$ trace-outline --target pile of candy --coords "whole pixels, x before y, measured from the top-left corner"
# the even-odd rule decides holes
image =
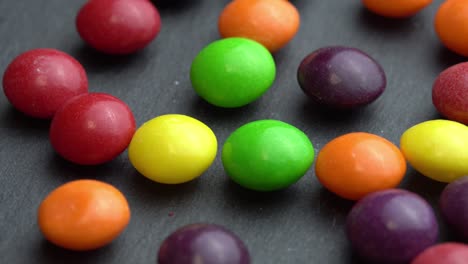
[[[448,120],[430,120],[410,127],[401,135],[400,148],[381,136],[363,132],[344,134],[330,141],[318,152],[315,162],[315,175],[326,189],[345,199],[356,201],[347,218],[346,233],[353,248],[359,256],[372,263],[410,263],[417,264],[440,263],[468,263],[468,245],[453,242],[438,244],[439,226],[432,207],[417,194],[397,188],[407,172],[407,162],[421,174],[440,182],[449,183],[441,195],[439,206],[446,223],[463,239],[468,239],[468,127],[468,63],[461,63],[443,71],[433,85],[433,104]],[[51,119],[50,142],[55,151],[66,160],[81,165],[98,165],[114,159],[128,148],[129,159],[134,168],[145,177],[162,184],[178,184],[190,181],[202,175],[215,160],[218,148],[217,137],[207,125],[189,116],[177,114],[162,115],[149,120],[137,129],[132,111],[123,101],[109,94],[88,92],[87,76],[81,64],[69,55],[55,49],[36,49],[22,53],[11,62],[3,76],[4,93],[14,107],[25,114],[36,118]],[[220,14],[218,27],[222,38],[206,46],[192,61],[190,77],[194,91],[207,102],[217,107],[236,108],[249,104],[261,97],[274,84],[276,67],[272,54],[286,45],[298,32],[300,22],[299,11],[287,0],[233,0]],[[222,148],[222,163],[227,174],[233,181],[246,188],[263,192],[284,189],[298,181],[312,166],[315,156],[314,147],[306,134],[294,126],[278,120],[258,120],[242,125],[228,137]],[[90,250],[105,246],[115,239],[129,224],[131,212],[125,196],[113,186],[97,180],[75,180],[57,188],[44,198],[38,210],[38,225],[47,240],[61,247],[73,250]],[[386,89],[387,81],[383,68],[370,56],[357,48],[332,46],[320,48],[304,58],[298,67],[297,76],[299,86],[313,102],[323,108],[346,110],[365,106],[376,100]],[[142,49],[155,39],[161,29],[161,19],[155,6],[149,0],[90,0],[79,10],[76,20],[77,31],[86,43],[100,52],[117,55],[134,53]],[[159,250],[158,263],[251,263],[247,248],[237,236],[222,226],[204,223],[195,223],[179,229],[166,238]],[[468,2],[464,0],[449,0],[441,5],[435,20],[435,29],[445,46],[457,53],[468,57]],[[399,18],[411,16],[430,4],[432,0],[363,0],[363,5],[373,12],[386,17]]]

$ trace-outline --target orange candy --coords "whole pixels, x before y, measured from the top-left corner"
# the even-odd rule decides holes
[[[415,14],[424,8],[432,3],[432,0],[362,0],[363,3],[370,11],[382,16],[392,18],[402,18],[409,17]]]
[[[317,178],[325,188],[343,198],[353,200],[357,200],[372,192],[396,187],[400,183],[404,176],[406,171],[406,162],[398,147],[386,139],[376,135],[362,132],[356,132],[343,135],[327,143],[319,153],[317,157],[315,170]]]
[[[447,48],[460,55],[464,56],[468,56],[468,1],[464,0],[447,0],[438,9],[435,19],[435,29],[441,41]]]
[[[219,18],[218,28],[220,33],[223,38],[234,37],[245,37],[256,41],[264,45],[270,52],[274,52],[280,49],[293,39],[299,29],[300,21],[300,16],[294,5],[285,0],[234,0],[226,6]]]
[[[130,219],[130,210],[127,201],[121,192],[111,185],[99,181],[91,180],[77,180],[65,184],[52,191],[42,202],[39,208],[38,215],[38,223],[40,228],[46,239],[58,246],[72,250],[90,250],[99,248],[109,243],[117,237],[125,228],[128,224]]]

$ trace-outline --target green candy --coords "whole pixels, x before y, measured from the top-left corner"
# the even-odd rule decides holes
[[[212,43],[206,47],[197,55],[192,64],[191,69],[191,81],[194,89],[198,95],[208,102],[216,106],[228,108],[240,107],[248,104],[254,101],[264,94],[274,82],[276,71],[275,61],[269,51],[263,46],[255,41],[243,38],[226,38]]]
[[[259,120],[243,125],[231,134],[226,141],[223,147],[222,154],[222,162],[225,170],[232,180],[246,188],[258,191],[272,191],[282,189],[287,187],[298,181],[308,170],[312,164],[314,159],[314,149],[312,143],[302,131],[293,126],[283,122],[275,120]]]

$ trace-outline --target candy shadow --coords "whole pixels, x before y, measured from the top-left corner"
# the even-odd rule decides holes
[[[203,119],[208,119],[215,123],[221,124],[228,123],[237,122],[248,119],[248,117],[252,116],[259,109],[259,105],[260,99],[245,106],[237,108],[224,108],[215,106],[210,104],[197,95],[194,99],[189,111],[191,114],[197,117],[203,117]]]
[[[51,175],[57,175],[67,181],[82,179],[93,179],[103,181],[116,182],[120,182],[122,176],[119,175],[125,174],[125,166],[126,168],[125,160],[120,156],[110,161],[103,164],[95,165],[81,165],[73,163],[63,158],[59,155],[53,150],[52,146],[49,146],[50,156],[50,160],[48,166],[48,170]],[[118,178],[114,177],[119,174]]]
[[[360,120],[365,121],[371,119],[374,114],[378,113],[377,109],[379,101],[376,101],[368,105],[357,108],[344,110],[331,109],[317,104],[305,97],[302,102],[298,102],[297,112],[296,114],[299,118],[308,123],[312,122],[320,125],[324,130],[335,131],[338,127],[342,128],[351,127]]]
[[[172,13],[184,11],[193,7],[200,4],[203,1],[199,0],[151,0],[151,1],[161,13],[170,12]]]
[[[408,190],[417,194],[421,196],[429,202],[435,206],[437,206],[439,198],[442,192],[446,185],[446,183],[438,182],[429,178],[424,176],[412,168],[410,166],[406,175],[403,181],[400,185],[401,188]]]
[[[36,249],[37,253],[33,255],[35,255],[37,259],[44,261],[49,264],[61,264],[65,263],[69,264],[94,263],[108,263],[113,259],[116,254],[118,250],[115,244],[119,243],[118,238],[117,240],[106,246],[96,250],[77,252],[69,250],[64,249],[54,245],[45,240],[40,241]]]
[[[126,176],[128,182],[126,188],[127,194],[132,198],[132,203],[140,203],[135,207],[142,207],[157,203],[158,208],[170,208],[178,204],[182,201],[188,201],[189,198],[192,198],[196,195],[199,188],[200,179],[195,179],[186,183],[178,184],[161,184],[148,179],[136,171],[131,174]],[[177,204],[173,204],[176,200]]]
[[[4,128],[17,130],[21,130],[21,136],[37,136],[39,131],[40,135],[47,134],[49,129],[51,120],[49,119],[41,119],[30,117],[18,111],[11,106],[7,106],[6,110],[2,112],[0,118],[0,122]]]
[[[376,32],[380,34],[392,36],[401,36],[402,33],[409,33],[416,30],[418,30],[411,26],[413,22],[417,19],[417,15],[414,17],[407,18],[397,19],[386,18],[373,13],[368,10],[363,6],[357,13],[357,21],[359,22],[359,26],[365,29]]]
[[[263,218],[266,216],[270,216],[283,214],[283,210],[293,204],[298,198],[298,186],[294,185],[284,189],[275,191],[263,192],[251,190],[243,187],[228,178],[224,185],[225,201],[229,206],[231,211],[242,211],[242,214],[246,215],[259,216]]]
[[[312,0],[289,0],[299,11],[300,12],[302,8],[303,8],[307,5],[311,4]]]
[[[320,218],[322,218],[321,222],[325,222],[330,223],[334,221],[342,223],[346,223],[346,218],[349,212],[355,203],[354,201],[349,200],[342,198],[322,187],[318,191],[314,193],[314,197],[310,198],[311,201],[313,201],[313,209],[321,211],[316,215]],[[339,226],[339,224],[336,225]]]
[[[455,53],[443,46],[439,44],[439,49],[436,58],[437,59],[436,64],[439,69],[440,72],[453,65],[464,62],[468,60],[468,58],[462,56]]]
[[[81,44],[70,51],[70,55],[72,56],[80,62],[86,70],[87,72],[96,73],[104,72],[110,70],[119,71],[133,66],[131,65],[146,64],[141,61],[150,60],[149,56],[144,55],[148,52],[148,47],[135,53],[127,55],[111,55],[99,52],[91,47],[84,43],[79,43]]]

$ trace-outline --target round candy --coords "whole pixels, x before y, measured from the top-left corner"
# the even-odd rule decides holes
[[[297,76],[300,87],[310,98],[318,104],[331,108],[346,109],[358,107],[366,105],[374,101],[384,92],[386,85],[386,77],[382,68],[375,60],[360,50],[353,48],[335,46],[322,48],[315,51],[306,57],[299,66]]]
[[[177,184],[190,181],[198,177],[208,169],[216,157],[217,149],[217,140],[215,135],[211,129],[203,123],[189,116],[174,114],[169,114],[157,117],[143,124],[136,132],[129,146],[129,158],[134,167],[144,176],[156,182],[168,184]]]
[[[437,221],[432,208],[426,201],[417,195],[407,191],[395,189],[381,191],[375,192],[366,196],[354,205],[347,218],[346,232],[353,248],[360,257],[372,263],[407,263],[424,250],[437,242],[439,233]]]
[[[447,242],[445,243],[439,244],[431,247],[425,250],[414,259],[410,264],[468,264],[468,246],[460,243]]]
[[[197,55],[192,64],[191,69],[191,82],[196,93],[208,102],[216,106],[229,108],[240,107],[248,104],[254,101],[264,94],[273,83],[276,75],[276,67],[273,58],[267,49],[257,42],[243,38],[226,38],[212,43],[206,47]]]
[[[229,3],[221,13],[218,24],[219,30],[222,37],[245,37],[256,41],[264,45],[269,51],[274,52],[280,49],[293,39],[299,29],[300,21],[300,16],[298,11],[293,4],[287,1],[269,0],[237,0]]]
[[[135,131],[135,121],[132,113],[128,106],[122,101],[112,95],[101,93],[91,93],[75,97],[68,101],[62,108],[58,110],[52,121],[50,129],[50,137],[51,143],[56,152],[66,159],[72,162],[83,165],[95,165],[104,163],[115,158],[126,149]]]
[[[440,200],[440,207],[442,215],[445,220],[458,235],[464,239],[468,241],[468,176],[465,176],[447,185],[441,195]],[[466,260],[468,261],[468,257]]]
[[[298,181],[307,171],[310,167],[314,158],[314,149],[312,144],[306,135],[300,130],[293,126],[283,122],[275,120],[259,120],[244,125],[239,128],[230,135],[223,146],[222,155],[222,161],[227,174],[237,183],[246,188],[259,191],[270,191],[282,189],[287,187]]]
[[[442,43],[450,50],[463,56],[468,56],[468,2],[465,0],[451,0],[449,1],[444,1],[440,6],[435,17],[435,30]]]
[[[406,161],[399,148],[386,139],[376,135],[367,133],[356,132],[343,135],[327,143],[318,154],[316,164],[315,170],[317,178],[327,189],[343,198],[357,200],[372,192],[397,187],[404,177],[406,170]]]
[[[403,133],[400,140],[400,147],[407,161],[418,171],[422,174],[437,181],[444,182],[451,182],[465,175],[468,175],[468,128],[464,125],[457,122],[446,120],[432,120],[420,123],[410,128]]]
[[[385,17],[394,18],[405,18],[414,15],[432,3],[432,0],[394,0],[390,1],[386,0],[362,0],[362,2],[367,9],[377,14]]]
[[[122,193],[113,186],[103,182],[92,180],[77,180],[65,184],[57,188],[48,195],[41,203],[38,212],[38,223],[41,231],[47,240],[58,246],[72,250],[93,250],[104,246],[110,243],[125,229],[129,222],[130,218],[130,210],[127,201]]]
[[[440,113],[449,119],[466,124],[468,124],[468,83],[465,81],[468,80],[468,62],[464,62],[452,66],[440,73],[433,86],[432,94],[433,104]]]
[[[52,49],[34,49],[23,53],[18,56],[10,63],[5,72],[3,78],[3,86],[5,95],[13,106],[18,110],[29,116],[40,118],[52,118],[55,113],[66,101],[75,96],[88,92],[88,80],[84,69],[79,62],[69,55],[58,50]]]
[[[250,264],[250,258],[249,253],[243,242],[233,233],[222,226],[211,224],[191,224],[178,229],[163,241],[158,254],[158,264],[192,264],[196,263],[211,264]]]
[[[79,11],[76,20],[76,27],[82,39],[95,49],[107,54],[129,54],[140,50],[147,46],[158,34],[160,30],[161,24],[160,16],[158,11],[149,0],[89,0]]]

